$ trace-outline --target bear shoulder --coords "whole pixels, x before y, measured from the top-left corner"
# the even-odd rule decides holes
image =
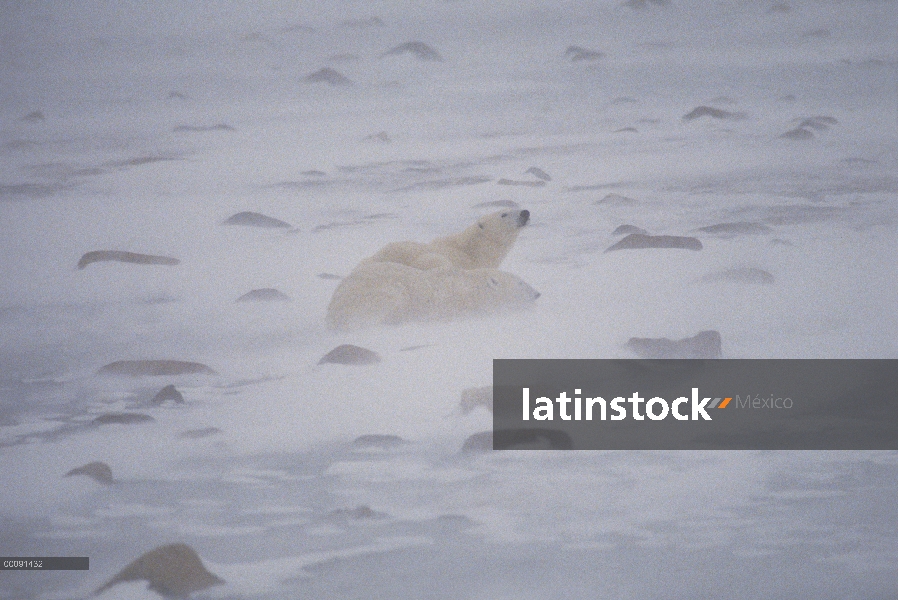
[[[436,269],[453,267],[463,269],[498,268],[513,246],[520,230],[529,220],[529,210],[504,210],[484,216],[475,223],[459,233],[435,239],[429,243],[407,241],[389,243],[365,261],[382,262],[393,262],[419,269]]]

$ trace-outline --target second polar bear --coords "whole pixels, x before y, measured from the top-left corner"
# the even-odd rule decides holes
[[[462,269],[497,269],[516,241],[520,229],[526,225],[530,217],[529,210],[504,210],[484,216],[471,226],[459,233],[436,239],[429,243],[409,242],[411,241],[389,243],[365,262],[388,262],[401,264],[420,269],[448,268],[452,267]]]
[[[474,269],[440,268],[423,270],[392,262],[364,262],[339,284],[333,295],[327,311],[327,326],[335,330],[351,330],[374,326],[426,320],[450,320],[461,317],[498,311],[508,307],[518,307],[531,303],[541,295],[523,280],[509,273],[492,269]]]

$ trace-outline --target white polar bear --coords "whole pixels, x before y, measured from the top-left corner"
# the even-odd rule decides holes
[[[409,242],[411,241],[389,243],[364,262],[388,262],[397,263],[421,269],[447,268],[474,269],[497,269],[510,250],[517,238],[519,231],[529,220],[530,214],[528,210],[504,210],[484,216],[478,222],[459,233],[436,239],[429,243]]]
[[[440,268],[423,270],[392,262],[364,262],[342,281],[334,292],[327,311],[327,326],[335,330],[351,330],[374,326],[426,320],[450,320],[460,317],[495,312],[503,309],[527,305],[538,298],[540,294],[517,276],[493,269],[474,269]]]

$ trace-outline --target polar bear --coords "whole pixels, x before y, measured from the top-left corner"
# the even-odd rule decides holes
[[[437,268],[424,270],[392,262],[364,262],[338,284],[327,310],[327,326],[334,330],[351,330],[380,325],[397,324],[410,321],[447,320],[478,314],[484,314],[529,304],[540,296],[539,292],[513,274],[493,269],[479,269]]]
[[[510,209],[490,214],[480,218],[477,222],[460,233],[436,239],[429,243],[409,242],[411,241],[389,243],[365,262],[389,262],[401,264],[420,269],[448,268],[473,269],[497,269],[516,241],[520,229],[526,225],[529,220],[530,214],[528,210],[516,210]]]

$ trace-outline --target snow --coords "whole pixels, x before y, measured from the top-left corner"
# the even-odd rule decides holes
[[[188,542],[224,584],[194,594],[212,598],[503,598],[886,597],[898,589],[895,485],[898,457],[892,452],[529,452],[459,455],[465,437],[492,426],[485,408],[460,414],[461,390],[490,384],[493,358],[626,358],[629,337],[685,338],[712,328],[722,334],[724,358],[898,358],[898,153],[898,4],[888,0],[790,1],[788,12],[770,9],[778,3],[700,0],[628,6],[618,2],[428,2],[241,3],[7,3],[0,7],[0,458],[0,547],[4,556],[90,556],[90,571],[6,572],[0,582],[0,597],[85,598],[137,556],[163,543]],[[428,241],[472,224],[494,201],[513,201],[532,215],[503,266],[542,293],[531,310],[448,323],[418,323],[338,335],[325,330],[323,314],[339,277],[391,240]],[[198,361],[217,374],[127,378],[97,375],[110,361],[151,359]],[[629,250],[604,254],[622,223],[660,234],[699,237],[703,250]],[[178,266],[95,263],[78,270],[78,258],[92,250],[119,250],[178,258]],[[377,351],[383,361],[369,366],[318,365],[321,356],[343,342]],[[732,268],[764,269],[775,278],[772,286],[701,278]],[[240,211],[255,211],[292,224],[290,230],[221,225]],[[764,222],[771,233],[727,236],[697,229],[728,222]],[[363,434],[395,434],[410,442],[387,450],[355,449],[351,441]],[[100,413],[124,410],[150,414],[154,423],[90,426]],[[115,485],[63,474],[93,460],[111,465]],[[443,62],[385,53],[412,40],[432,46]],[[291,302],[235,302],[243,293],[275,287]],[[143,583],[125,583],[102,597],[157,598]],[[175,384],[186,403],[151,406],[148,401],[165,385]],[[303,78],[327,66],[354,84],[309,83]],[[806,119],[820,116],[806,141],[779,137]],[[498,180],[533,181],[532,166],[553,177],[542,187],[498,185]],[[737,116],[681,118],[702,105]],[[570,61],[569,45],[603,53],[591,60]],[[373,519],[334,511],[370,506]],[[637,203],[601,202],[611,192]]]

